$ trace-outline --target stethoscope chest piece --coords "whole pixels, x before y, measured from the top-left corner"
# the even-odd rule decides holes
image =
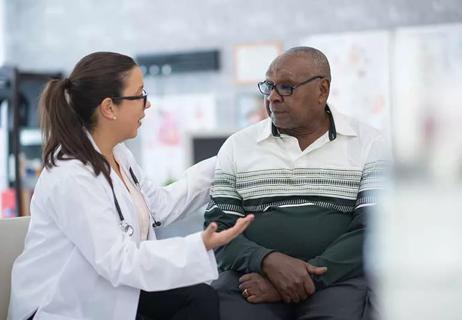
[[[125,221],[125,219],[123,215],[119,204],[116,196],[114,190],[112,183],[110,185],[113,197],[114,202],[120,221],[120,226],[121,230],[131,237],[133,235],[134,231],[133,227]],[[138,180],[135,175],[131,167],[130,166],[129,171],[132,177],[133,181],[138,188],[141,193],[141,187]],[[161,222],[155,220],[155,219],[151,212],[150,213],[150,214],[154,222],[153,222],[152,226],[153,228],[157,227],[161,225]],[[149,210],[149,207],[147,203],[146,204],[146,205]]]
[[[121,230],[127,234],[127,235],[131,237],[133,235],[134,231],[133,227],[130,225],[124,220],[120,222],[120,226]]]

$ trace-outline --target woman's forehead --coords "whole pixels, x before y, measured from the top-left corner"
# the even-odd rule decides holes
[[[143,75],[140,68],[136,66],[130,70],[125,78],[124,85],[125,85],[124,90],[128,92],[129,90],[135,91],[143,87]]]

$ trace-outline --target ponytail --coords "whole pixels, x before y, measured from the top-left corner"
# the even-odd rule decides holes
[[[56,160],[66,160],[75,159],[79,160],[85,165],[91,165],[96,175],[103,174],[112,187],[112,181],[110,177],[110,166],[107,160],[93,146],[86,131],[92,132],[96,125],[96,110],[101,102],[106,98],[119,96],[124,86],[124,81],[127,74],[136,64],[132,58],[121,54],[109,52],[96,52],[86,56],[79,61],[68,78],[63,80],[51,80],[47,85],[40,99],[41,125],[44,143],[43,154],[43,163],[46,168],[56,167]]]
[[[87,166],[88,162],[92,165],[95,175],[103,174],[112,187],[112,181],[110,177],[110,166],[106,159],[94,148],[85,131],[85,124],[79,115],[72,106],[69,94],[72,84],[71,80],[67,79],[61,80],[56,79],[49,81],[40,99],[40,121],[44,143],[43,152],[43,164],[47,169],[56,166],[56,160],[66,160],[77,159]]]

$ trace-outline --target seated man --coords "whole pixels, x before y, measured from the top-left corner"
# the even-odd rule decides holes
[[[363,243],[367,211],[375,204],[375,191],[381,188],[384,161],[381,151],[384,141],[379,132],[331,109],[327,104],[331,78],[329,63],[322,52],[309,46],[289,49],[272,62],[266,74],[266,80],[257,85],[264,96],[269,118],[236,133],[227,140],[219,152],[214,184],[211,193],[212,198],[205,215],[206,224],[216,220],[221,230],[232,226],[238,218],[250,213],[255,214],[255,220],[245,232],[227,245],[215,251],[222,274],[213,285],[219,291],[222,319],[266,319],[368,319],[370,310],[369,291],[363,272]]]

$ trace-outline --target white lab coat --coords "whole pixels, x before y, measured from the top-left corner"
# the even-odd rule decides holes
[[[218,275],[215,258],[212,251],[207,251],[202,241],[200,232],[186,237],[157,240],[151,225],[147,241],[140,241],[138,214],[123,183],[115,173],[111,172],[115,193],[126,221],[135,229],[132,237],[121,231],[110,187],[102,174],[95,178],[91,168],[76,160],[58,161],[59,166],[50,170],[44,169],[37,183],[31,204],[31,220],[24,251],[15,261],[12,272],[12,288],[8,320],[26,319],[37,309],[34,320],[73,319],[135,319],[140,290],[159,291],[191,285],[216,279]],[[166,188],[154,187],[143,175],[132,154],[122,143],[114,147],[115,158],[128,176],[130,166],[140,182],[142,192],[156,220],[165,225],[199,208],[207,202],[215,164],[214,159],[203,162],[187,170],[185,178]]]

